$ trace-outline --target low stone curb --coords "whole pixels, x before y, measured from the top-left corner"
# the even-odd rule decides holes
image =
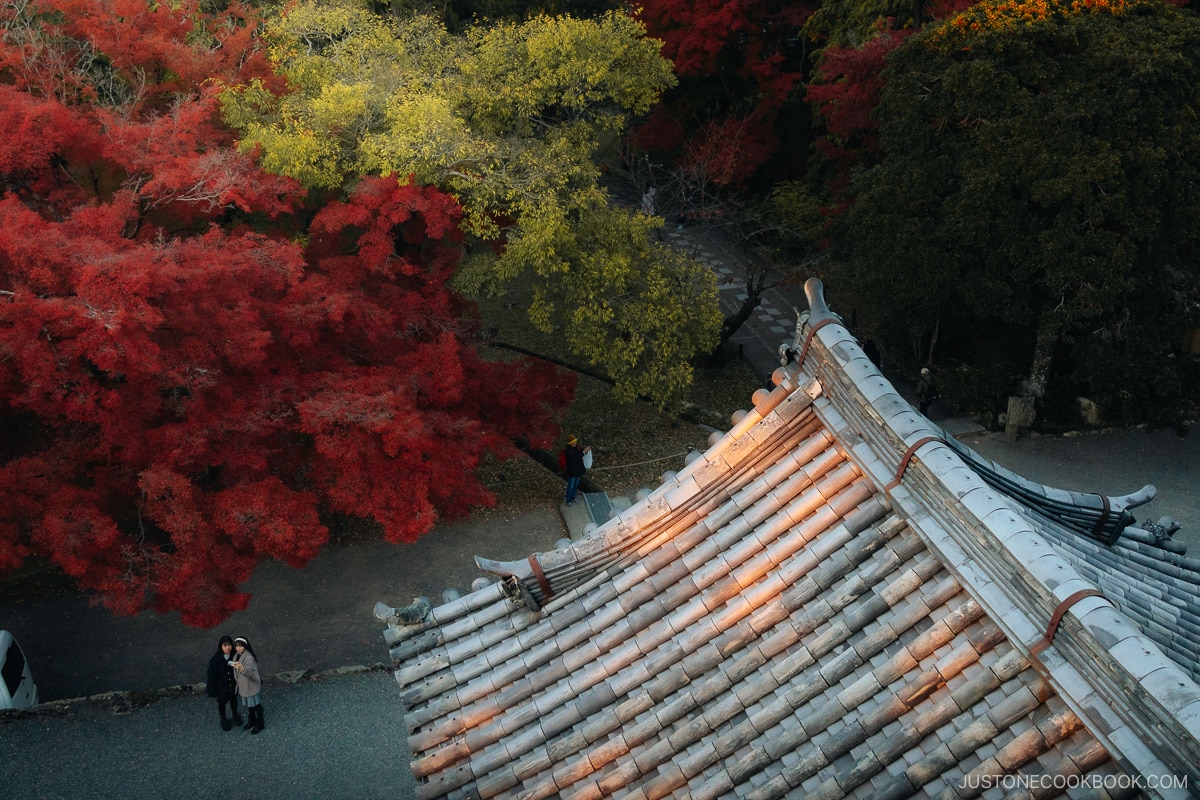
[[[127,714],[161,700],[205,694],[206,684],[201,682],[192,684],[182,684],[151,691],[112,691],[84,697],[49,701],[27,709],[12,709],[0,710],[0,724],[26,719],[59,717],[89,708],[101,708],[118,715]],[[265,682],[288,684],[310,682],[364,673],[390,671],[394,668],[389,664],[378,662],[372,664],[345,666],[322,671],[308,670],[296,670],[277,673],[266,677]]]

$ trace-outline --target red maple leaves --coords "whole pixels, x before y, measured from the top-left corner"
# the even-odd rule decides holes
[[[176,610],[188,624],[210,626],[249,602],[239,588],[264,556],[302,566],[329,538],[322,510],[376,518],[391,541],[412,541],[440,519],[492,501],[472,473],[486,453],[511,453],[511,436],[548,436],[574,385],[541,365],[484,362],[476,352],[472,309],[446,286],[459,258],[458,207],[448,195],[390,177],[365,180],[344,201],[307,199],[292,181],[260,172],[220,124],[208,78],[245,79],[259,68],[251,12],[235,5],[211,15],[193,3],[152,6],[140,1],[50,0],[19,17],[10,5],[3,23],[16,32],[0,45],[0,121],[8,135],[0,160],[0,503],[0,570],[35,554],[50,559],[116,611]],[[105,70],[82,69],[99,52]]]
[[[677,74],[681,76],[711,75],[731,65],[744,78],[753,80],[765,95],[761,102],[771,107],[778,107],[801,75],[786,68],[784,54],[789,42],[811,12],[811,8],[798,4],[767,0],[732,3],[721,0],[706,0],[702,2],[682,2],[678,0],[654,0],[642,4],[639,13],[651,34],[664,41],[663,55],[674,62]]]
[[[780,145],[775,129],[778,114],[803,76],[801,27],[813,9],[810,5],[764,0],[742,2],[670,0],[651,0],[642,4],[638,13],[651,35],[664,40],[663,55],[673,61],[681,81],[679,89],[669,93],[636,134],[644,147],[670,149],[685,141],[684,167],[702,162],[719,184],[738,187],[773,155]],[[720,152],[718,165],[712,163],[713,154]]]
[[[817,146],[822,155],[838,166],[841,177],[865,154],[877,153],[879,121],[871,115],[878,103],[883,86],[882,72],[887,55],[915,30],[894,31],[887,23],[879,27],[875,36],[859,47],[828,47],[824,49],[816,79],[808,85],[806,98],[824,121],[825,135],[818,139]]]

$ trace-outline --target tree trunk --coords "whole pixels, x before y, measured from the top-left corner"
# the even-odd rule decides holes
[[[1011,442],[1016,440],[1020,429],[1032,426],[1036,419],[1036,404],[1045,394],[1054,351],[1060,335],[1060,328],[1058,322],[1050,312],[1044,312],[1039,319],[1036,343],[1029,376],[1025,384],[1022,395],[1009,397],[1006,425],[1006,439]]]
[[[714,352],[720,349],[740,328],[752,316],[754,312],[761,304],[762,296],[765,290],[770,266],[762,265],[752,265],[747,267],[746,288],[746,297],[735,313],[723,319],[719,340]]]
[[[564,361],[551,356],[545,355],[514,345],[509,344],[492,339],[486,342],[487,345],[541,360],[600,381],[610,386],[615,386],[615,381],[608,376],[587,368]]]
[[[740,328],[752,315],[761,302],[761,296],[748,293],[747,297],[742,304],[734,314],[723,319],[718,343],[715,350],[719,350]]]
[[[513,443],[536,462],[559,477],[563,477],[558,460],[558,454],[545,449],[534,449],[529,447],[527,441],[517,441]],[[581,492],[590,493],[606,491],[602,486],[586,475],[580,479],[579,488]]]
[[[1039,319],[1036,344],[1025,394],[1038,400],[1045,395],[1054,351],[1059,340],[1060,332],[1058,321],[1051,312],[1043,312]]]

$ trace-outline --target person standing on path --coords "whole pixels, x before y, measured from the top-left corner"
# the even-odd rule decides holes
[[[256,658],[248,640],[242,636],[233,640],[236,653],[232,662],[235,673],[238,693],[247,709],[247,722],[245,726],[253,735],[261,732],[265,726],[261,701],[261,680]]]
[[[937,399],[937,393],[936,384],[929,368],[924,366],[920,372],[920,376],[918,380],[916,389],[918,398],[920,414],[928,416],[928,410],[932,402]]]
[[[566,480],[565,502],[569,506],[574,503],[580,481],[592,464],[591,447],[580,447],[576,436],[570,436],[564,449],[560,455],[559,460],[563,475]]]
[[[235,725],[240,727],[244,723],[238,712],[238,694],[232,661],[234,656],[234,641],[228,635],[220,637],[218,650],[210,660],[207,672],[207,694],[217,700],[221,728],[227,732]],[[229,705],[231,719],[226,717],[225,704]]]
[[[655,200],[656,188],[650,185],[642,197],[642,205],[641,209],[644,214],[648,216],[656,216],[656,211]]]

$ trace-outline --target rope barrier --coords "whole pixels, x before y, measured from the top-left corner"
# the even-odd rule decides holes
[[[593,468],[588,472],[594,472],[612,470],[644,465],[674,458],[683,457],[687,455],[687,451],[683,452],[649,460],[608,467]]]
[[[534,482],[538,482],[561,477],[547,471],[547,474],[533,478],[515,480],[503,481],[496,483],[483,484],[486,488],[491,489],[504,486],[509,486]]]
[[[643,461],[613,466],[593,468],[587,472],[594,472],[614,470],[628,468],[686,456],[689,451],[683,452]],[[543,475],[537,477],[517,480],[506,481],[484,485],[489,489],[501,486],[506,486],[545,480],[547,476]]]

